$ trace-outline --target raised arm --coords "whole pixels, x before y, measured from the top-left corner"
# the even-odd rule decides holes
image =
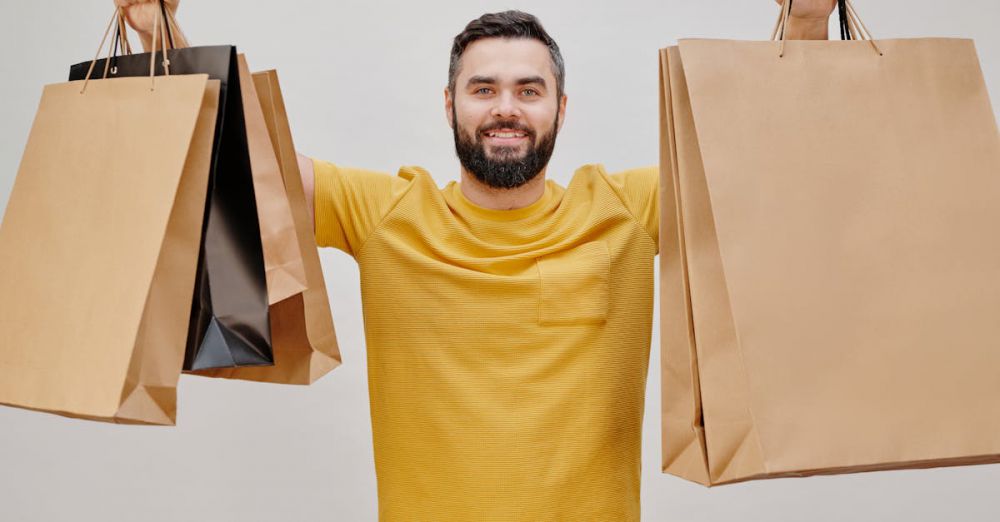
[[[314,202],[315,180],[314,168],[312,159],[298,152],[297,156],[299,168],[307,206],[314,231],[315,229],[315,206]]]

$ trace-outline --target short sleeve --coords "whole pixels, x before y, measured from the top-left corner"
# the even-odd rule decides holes
[[[609,175],[611,181],[615,189],[632,215],[637,219],[657,246],[657,253],[659,242],[659,208],[660,204],[659,189],[659,170],[657,166],[632,169]]]
[[[313,159],[315,182],[314,198],[316,227],[315,239],[318,246],[336,248],[356,257],[369,237],[406,191],[410,183],[407,179],[383,173],[353,168],[342,167],[325,161]]]

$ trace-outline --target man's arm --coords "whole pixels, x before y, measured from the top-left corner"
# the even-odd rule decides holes
[[[308,211],[313,229],[315,232],[315,207],[314,202],[315,180],[314,168],[312,159],[298,152],[297,155],[299,170],[301,175],[305,198]]]

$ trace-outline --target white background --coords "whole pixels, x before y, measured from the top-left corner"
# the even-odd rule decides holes
[[[683,37],[767,38],[778,9],[771,0],[552,1],[529,3],[461,0],[413,2],[373,0],[254,2],[231,0],[183,0],[178,18],[193,45],[236,43],[248,56],[252,69],[278,68],[299,151],[343,164],[393,172],[402,164],[427,166],[440,184],[459,177],[442,98],[452,37],[470,20],[485,12],[516,8],[535,13],[560,44],[567,64],[568,115],[548,174],[565,186],[576,166],[601,161],[611,170],[658,163],[657,50]],[[0,521],[373,521],[377,511],[358,275],[354,260],[336,250],[321,251],[345,364],[311,387],[287,387],[182,376],[179,389],[179,416],[176,428],[116,426],[0,407]],[[645,418],[642,497],[644,521],[955,521],[1000,521],[1000,465],[761,481],[709,489],[660,473],[658,337],[654,332]],[[70,64],[91,58],[113,7],[111,0],[1,1],[0,38],[5,74],[0,90],[0,207],[5,206],[43,85],[64,80]],[[975,38],[993,98],[1000,96],[1000,5],[994,0],[857,0],[856,5],[876,37],[959,36]],[[66,164],[65,183],[75,183],[73,165]]]

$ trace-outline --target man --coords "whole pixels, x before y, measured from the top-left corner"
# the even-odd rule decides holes
[[[380,521],[639,521],[641,431],[652,321],[654,258],[658,251],[658,173],[654,167],[609,174],[599,164],[580,167],[566,188],[546,179],[546,167],[565,117],[564,66],[558,46],[534,16],[515,11],[483,15],[454,38],[444,103],[461,166],[461,180],[439,188],[425,170],[404,166],[395,177],[300,157],[304,186],[314,209],[316,243],[345,251],[359,262],[368,356],[369,383]],[[837,0],[796,0],[788,37],[826,38],[826,22]],[[152,6],[142,3],[129,8],[129,20],[150,47]]]

